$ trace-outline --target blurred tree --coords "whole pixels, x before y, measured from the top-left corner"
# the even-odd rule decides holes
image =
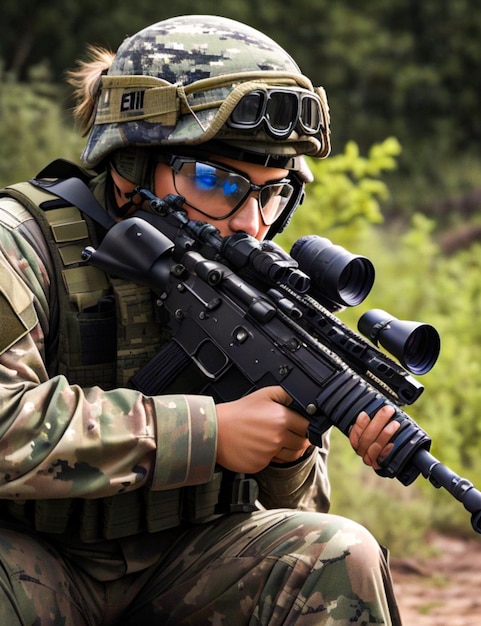
[[[381,202],[389,196],[389,190],[383,179],[384,174],[397,168],[401,147],[397,139],[391,137],[378,144],[372,145],[366,156],[361,156],[358,145],[352,141],[347,143],[343,152],[323,160],[306,159],[314,177],[314,182],[306,186],[306,196],[301,209],[296,212],[286,232],[279,237],[286,248],[291,246],[293,241],[306,233],[318,233],[331,238],[337,243],[347,246],[356,245],[364,232],[366,227],[383,221]]]
[[[405,149],[400,165],[410,170],[413,155],[422,154],[418,144],[426,142],[430,151],[447,152],[464,149],[467,144],[477,148],[481,138],[481,123],[478,113],[481,102],[481,74],[478,70],[481,51],[481,0],[391,0],[385,3],[378,0],[366,0],[362,3],[352,0],[299,0],[290,8],[273,0],[246,0],[242,3],[234,3],[230,0],[198,0],[194,12],[223,15],[247,22],[275,39],[289,51],[313,81],[326,87],[332,106],[334,152],[341,151],[347,141],[354,137],[363,150],[390,135],[398,137]],[[84,0],[81,4],[74,0],[22,0],[4,0],[2,4],[3,23],[7,25],[0,40],[0,56],[5,60],[5,69],[21,80],[26,80],[29,66],[43,62],[50,64],[55,81],[60,81],[65,70],[84,54],[87,42],[116,48],[124,37],[155,21],[178,14],[192,12],[191,1],[176,0],[175,7],[153,5],[149,0],[138,0],[134,3],[118,0]]]
[[[50,82],[48,70],[42,65],[30,68],[30,82],[26,84],[8,80],[0,74],[0,135],[3,139],[0,143],[0,186],[21,180],[28,179],[54,158],[62,157],[77,160],[83,141],[73,129],[71,122],[63,107],[62,90]]]

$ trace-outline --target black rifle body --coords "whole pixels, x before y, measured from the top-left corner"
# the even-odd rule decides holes
[[[176,224],[174,229],[164,226],[171,239],[143,219],[135,217],[123,221],[111,228],[97,250],[87,248],[83,254],[89,262],[113,275],[148,285],[157,296],[157,304],[168,309],[173,325],[173,340],[182,355],[197,367],[197,374],[203,381],[202,393],[212,395],[217,402],[233,400],[257,389],[271,385],[281,385],[293,400],[293,406],[310,421],[308,435],[312,443],[319,444],[323,433],[333,425],[346,435],[360,412],[365,411],[372,417],[384,405],[391,404],[400,427],[392,439],[393,449],[376,473],[410,485],[420,473],[436,487],[444,487],[472,513],[471,521],[475,532],[481,532],[481,493],[467,480],[458,476],[429,453],[431,438],[392,399],[392,394],[364,373],[370,368],[365,361],[376,361],[376,349],[355,341],[366,353],[364,360],[355,349],[352,359],[348,359],[350,341],[359,338],[335,317],[327,332],[322,327],[331,314],[312,310],[308,297],[290,298],[290,290],[284,287],[265,289],[241,276],[215,254],[207,258]],[[148,395],[163,392],[162,372],[155,359],[134,380],[135,386]],[[408,391],[413,402],[419,393]],[[343,347],[340,355],[336,349],[341,343]],[[390,368],[390,361],[381,359]]]

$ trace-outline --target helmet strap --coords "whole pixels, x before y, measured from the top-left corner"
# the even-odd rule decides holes
[[[113,193],[115,201],[115,205],[114,209],[117,215],[123,219],[127,217],[142,207],[144,200],[139,194],[135,192],[136,184],[122,177],[115,167],[115,163],[111,162],[110,167],[110,174],[113,185]]]

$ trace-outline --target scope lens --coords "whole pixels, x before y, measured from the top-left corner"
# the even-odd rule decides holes
[[[373,309],[363,314],[358,322],[358,329],[360,333],[367,337],[375,344],[381,346],[397,358],[400,363],[412,373],[418,375],[424,374],[431,370],[439,355],[441,342],[437,330],[431,325],[413,321],[399,320],[381,309]]]
[[[404,361],[407,368],[414,374],[421,375],[430,371],[434,365],[438,357],[440,349],[440,342],[438,333],[434,328],[427,325],[421,325],[410,334],[404,346]]]
[[[322,299],[325,298],[339,306],[355,306],[361,303],[368,295],[374,282],[374,268],[370,260],[364,257],[352,254],[339,245],[333,245],[329,239],[320,237],[316,235],[309,235],[296,241],[291,250],[291,255],[298,263],[301,270],[311,278],[311,290]]]
[[[338,279],[337,292],[340,296],[344,305],[351,306],[355,306],[363,302],[372,287],[373,281],[373,276],[372,267],[369,261],[361,257],[357,257],[346,264]]]

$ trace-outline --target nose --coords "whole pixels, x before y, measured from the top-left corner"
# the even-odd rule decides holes
[[[258,199],[256,195],[251,194],[237,212],[229,219],[229,229],[233,232],[243,231],[252,236],[257,236],[260,228],[261,218]]]

